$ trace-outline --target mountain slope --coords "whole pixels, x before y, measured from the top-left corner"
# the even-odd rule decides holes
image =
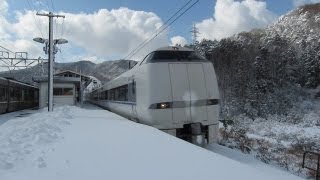
[[[106,61],[98,64],[88,61],[81,61],[69,63],[55,63],[54,70],[56,72],[67,70],[71,70],[73,71],[80,72],[85,75],[92,76],[97,78],[103,82],[106,82],[115,77],[128,70],[129,66],[129,60],[118,60],[114,61]],[[37,65],[33,67],[25,69],[8,72],[0,72],[0,76],[5,77],[12,77],[16,79],[24,82],[33,83],[32,78],[33,76],[37,76],[42,74],[47,75],[48,69],[46,63],[42,65]]]
[[[320,146],[320,104],[319,100],[320,94],[320,42],[319,38],[320,28],[320,3],[300,7],[283,16],[275,23],[264,29],[256,29],[249,32],[243,32],[220,41],[214,41],[206,40],[199,43],[195,48],[213,62],[216,71],[220,91],[221,119],[232,120],[232,127],[221,130],[222,134],[220,143],[233,148],[237,148],[247,153],[251,153],[264,162],[278,165],[304,177],[311,177],[313,173],[301,168],[303,152],[307,150],[319,152]]]

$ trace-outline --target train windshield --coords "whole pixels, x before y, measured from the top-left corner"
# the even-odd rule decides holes
[[[149,53],[149,57],[147,57],[146,63],[160,62],[164,62],[181,61],[207,61],[205,58],[199,55],[193,51],[156,51],[150,54]]]

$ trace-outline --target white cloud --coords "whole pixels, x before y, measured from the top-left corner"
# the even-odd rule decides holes
[[[175,36],[170,39],[171,41],[171,45],[174,46],[178,44],[179,45],[183,46],[187,44],[187,41],[184,37],[180,36]]]
[[[267,5],[266,2],[255,0],[245,0],[241,1],[231,0],[217,0],[215,7],[214,13],[212,18],[203,20],[202,22],[196,24],[196,27],[198,27],[200,32],[199,37],[209,39],[216,39],[218,40],[222,38],[228,37],[234,34],[244,31],[248,31],[254,28],[259,28],[264,27],[275,21],[277,17],[274,13],[267,9]]]
[[[57,19],[58,26],[54,28],[54,38],[66,38],[69,42],[67,50],[74,51],[73,57],[64,57],[68,60],[78,56],[86,56],[97,57],[95,60],[117,58],[123,58],[132,50],[144,41],[150,38],[163,23],[161,19],[155,14],[151,12],[137,11],[131,10],[127,8],[121,8],[112,10],[102,9],[91,14],[80,13],[76,14],[72,13],[59,12],[66,16],[65,20]],[[14,51],[28,51],[31,57],[45,56],[42,50],[42,45],[31,40],[35,37],[41,37],[47,38],[48,34],[48,18],[36,16],[36,12],[27,10],[23,12],[16,12],[16,20],[9,23],[6,17],[8,6],[7,1],[0,0],[0,22],[3,26],[0,26],[0,35],[1,45],[6,47]],[[165,31],[133,57],[130,59],[137,59],[141,58],[151,51],[161,46],[169,45],[169,40]],[[67,52],[68,56],[72,56],[71,52]],[[62,36],[62,23],[64,28]]]
[[[319,3],[320,1],[320,0],[293,0],[293,5],[296,7],[306,4]]]
[[[7,13],[8,9],[8,4],[6,0],[0,0],[0,14],[2,15]]]
[[[141,11],[136,11],[124,8],[110,10],[102,9],[92,14],[77,14],[65,13],[66,17],[64,24],[65,24],[66,37],[72,42],[78,46],[82,47],[88,51],[96,54],[99,56],[123,56],[138,45],[145,40],[150,38],[162,24],[161,19],[153,13]],[[164,45],[168,44],[165,32],[164,34],[155,39],[146,49],[150,50]],[[141,56],[145,55],[146,52],[140,52]]]

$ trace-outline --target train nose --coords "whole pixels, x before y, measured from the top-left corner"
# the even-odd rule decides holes
[[[205,77],[204,69],[202,63],[170,63],[169,67],[171,82],[173,106],[173,121],[177,123],[191,123],[200,122],[208,120],[208,117],[206,107],[207,93]]]

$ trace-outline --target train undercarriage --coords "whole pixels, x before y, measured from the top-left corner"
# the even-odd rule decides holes
[[[169,134],[177,137],[193,144],[199,145],[200,146],[204,146],[208,144],[215,143],[217,142],[218,138],[218,124],[205,126],[200,123],[193,123],[189,124],[185,124],[182,128],[161,130]]]

